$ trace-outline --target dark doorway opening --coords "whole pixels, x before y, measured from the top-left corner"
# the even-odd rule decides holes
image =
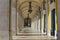
[[[31,27],[31,18],[25,18],[24,21],[24,27]]]
[[[44,14],[44,33],[46,33],[46,14]]]
[[[55,10],[54,8],[51,12],[51,36],[55,36]]]

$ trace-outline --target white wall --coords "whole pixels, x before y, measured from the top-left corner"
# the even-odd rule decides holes
[[[35,17],[36,18],[32,19],[31,29],[35,32],[40,32],[40,21],[38,17],[39,16]]]
[[[60,40],[60,0],[58,0],[58,35],[57,40]]]
[[[16,26],[20,29],[18,31],[20,32],[24,27],[24,20],[22,16],[18,13],[18,21],[17,19],[18,23],[18,26]]]
[[[9,40],[9,0],[0,0],[0,40]]]

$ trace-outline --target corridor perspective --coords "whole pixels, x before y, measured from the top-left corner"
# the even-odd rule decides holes
[[[10,32],[10,39],[13,40],[57,40],[57,0],[11,0],[11,2],[10,7],[11,5],[10,14],[11,12],[10,16],[10,20],[11,18],[10,23],[11,23],[10,26],[11,26],[10,29],[9,34]]]

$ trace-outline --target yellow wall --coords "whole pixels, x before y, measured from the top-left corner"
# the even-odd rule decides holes
[[[56,0],[56,32],[58,29],[58,0]]]
[[[56,32],[58,29],[58,0],[56,0]],[[48,18],[48,30],[50,30],[50,5],[48,3],[48,15],[49,13]]]
[[[48,30],[50,30],[50,7],[48,3]]]
[[[48,19],[48,30],[50,30],[50,14],[49,12]]]
[[[56,32],[57,30],[57,26],[58,28],[57,21],[57,15],[56,18]]]

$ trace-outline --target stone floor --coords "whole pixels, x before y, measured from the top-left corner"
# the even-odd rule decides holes
[[[20,40],[56,40],[54,39],[17,39]]]
[[[29,36],[26,37],[27,36],[22,37],[16,37],[12,39],[15,40],[57,40],[53,38],[49,38],[47,35],[47,37],[43,37],[39,36],[41,37],[36,36],[32,37],[32,36],[27,37]]]
[[[46,35],[47,34],[43,33],[44,34],[36,32],[29,30],[31,29],[25,29],[23,30],[22,31],[22,32],[17,34],[16,36],[12,36],[12,39],[15,40],[56,40],[55,37]]]

